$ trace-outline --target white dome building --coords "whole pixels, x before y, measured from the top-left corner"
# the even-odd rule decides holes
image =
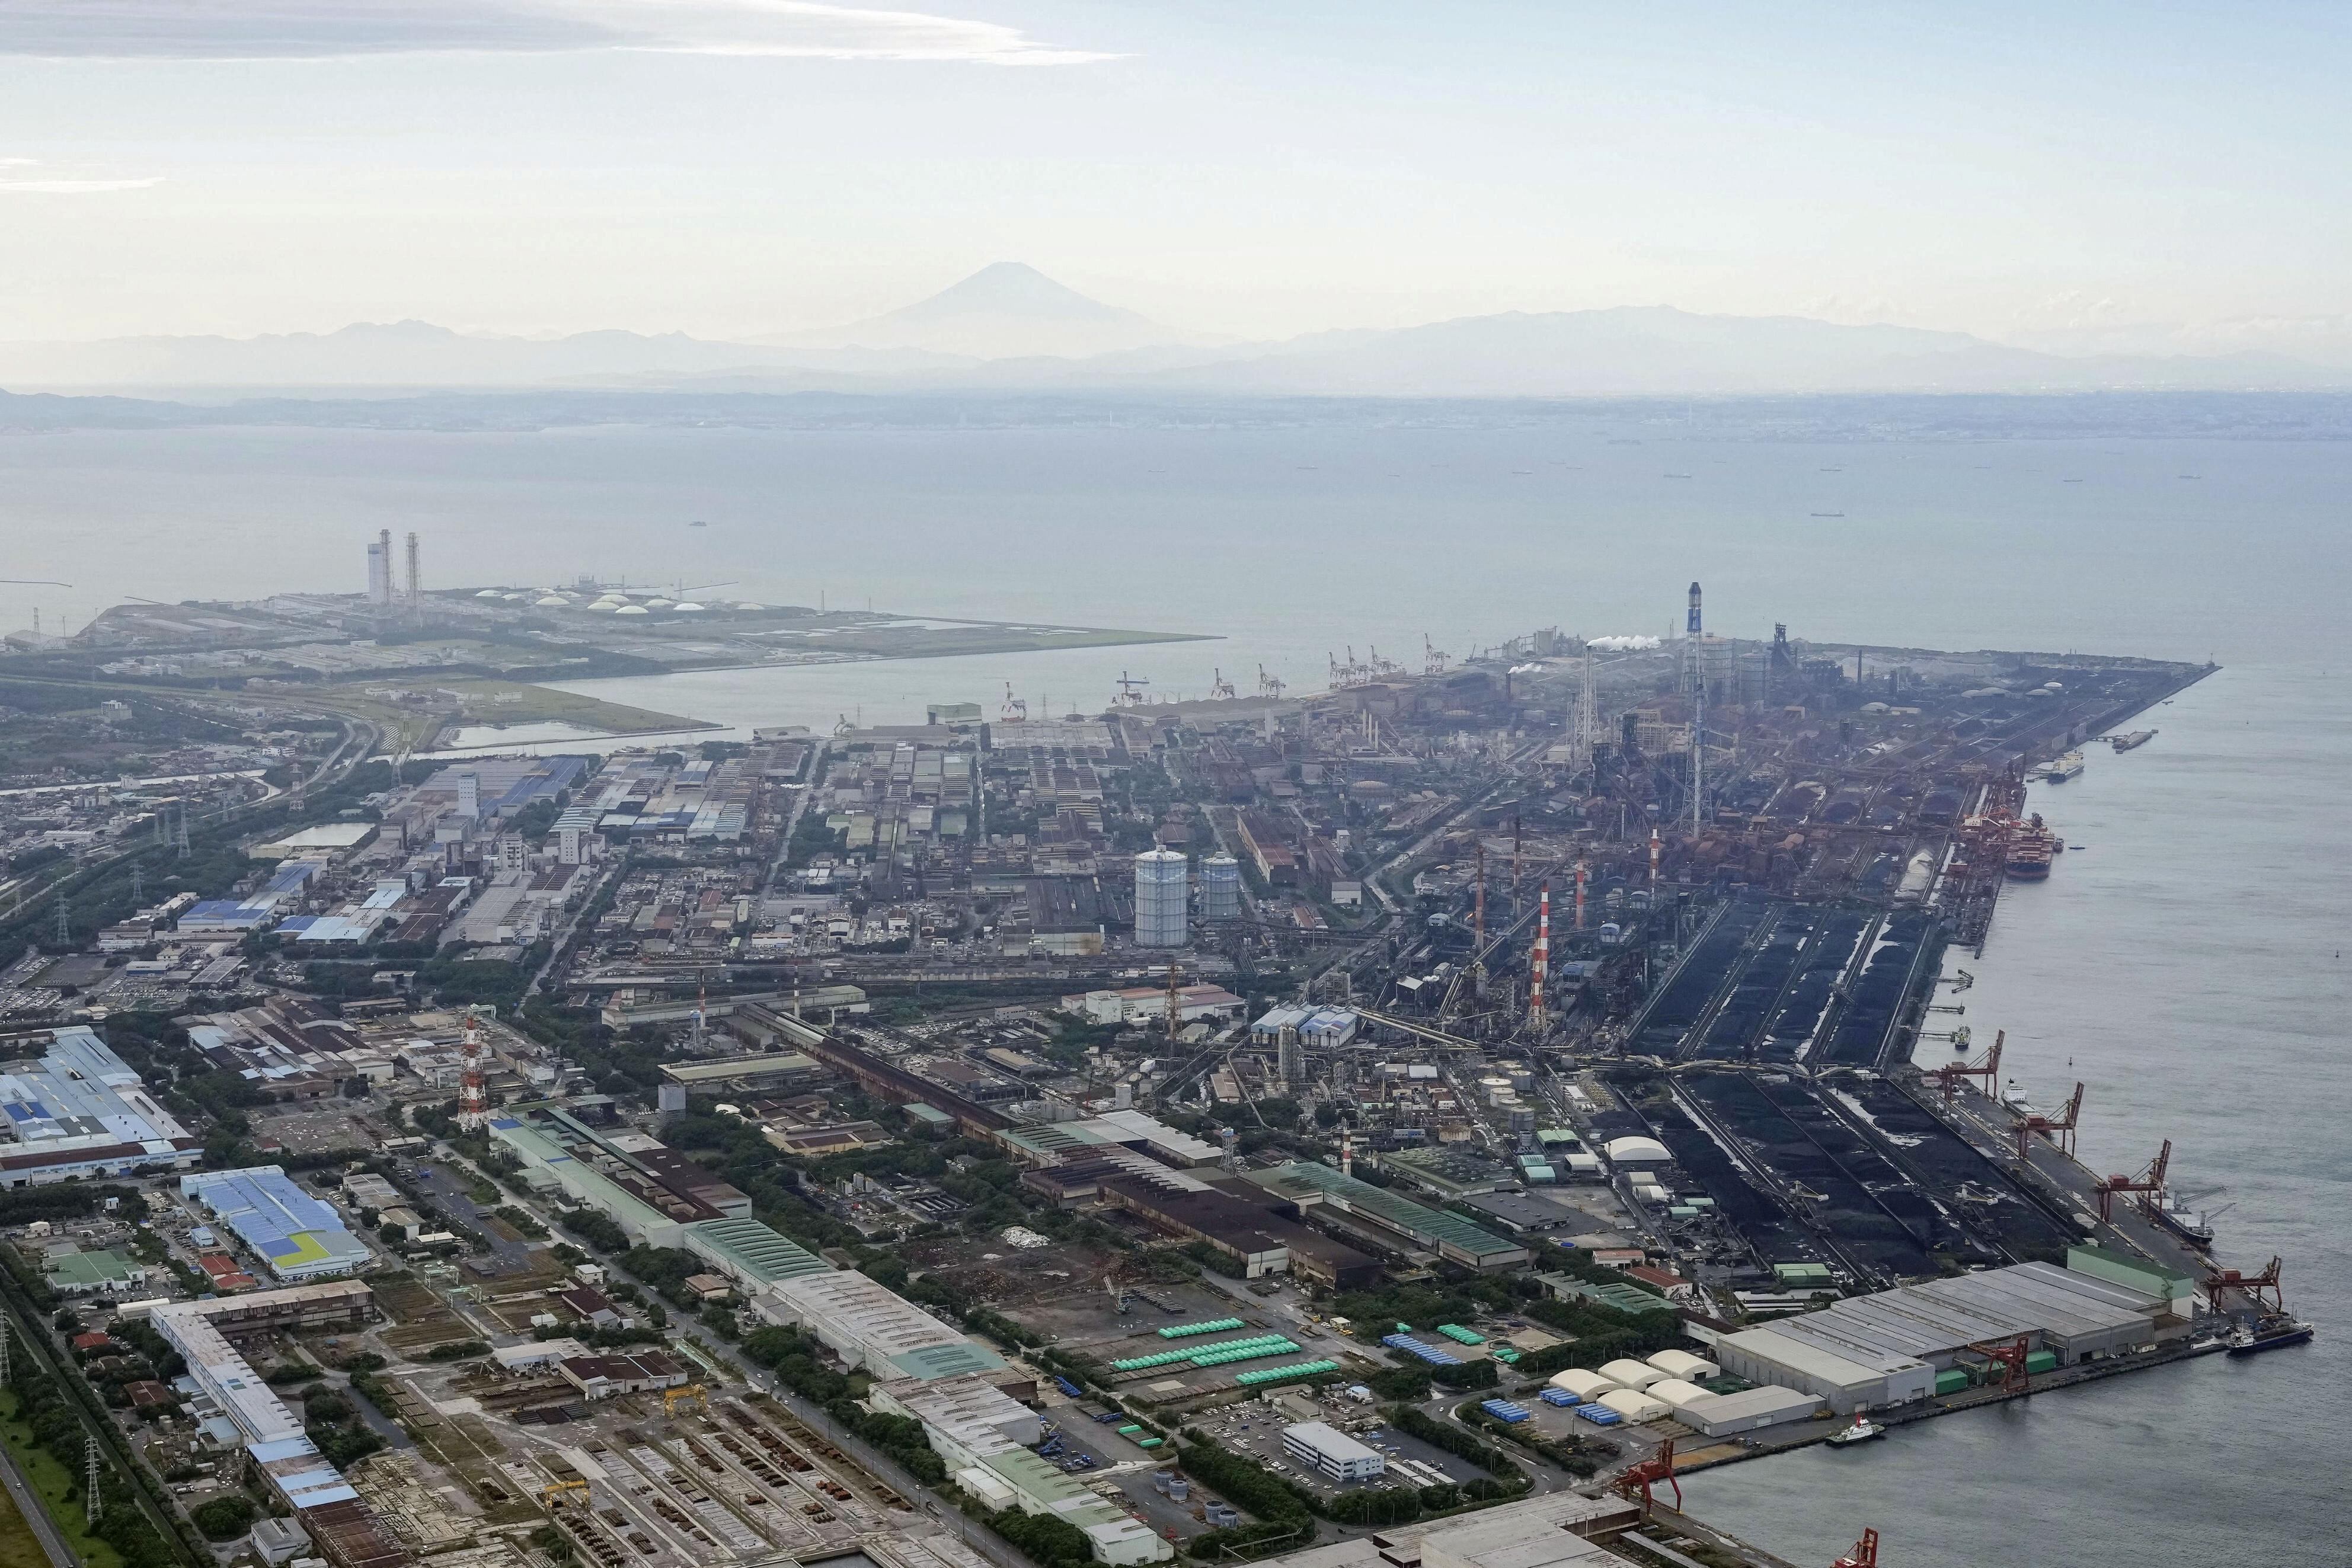
[[[1656,1139],[1642,1136],[1624,1136],[1611,1140],[1604,1146],[1603,1152],[1611,1164],[1616,1166],[1643,1166],[1669,1165],[1673,1163],[1672,1154]]]
[[[621,607],[614,612],[618,615],[630,616],[641,616],[650,613],[645,606],[633,604]]]

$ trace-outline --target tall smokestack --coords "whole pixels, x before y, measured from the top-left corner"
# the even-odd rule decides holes
[[[1539,1029],[1545,1021],[1545,988],[1548,973],[1549,946],[1549,883],[1548,880],[1540,885],[1538,933],[1530,956],[1529,1021]]]
[[[405,537],[406,597],[412,610],[421,609],[421,585],[419,540],[417,533],[412,530]]]
[[[1580,860],[1575,873],[1574,928],[1581,932],[1586,926],[1586,895],[1590,867],[1589,861]]]
[[[1700,582],[1694,581],[1689,585],[1686,636],[1696,639],[1702,633],[1702,593]]]

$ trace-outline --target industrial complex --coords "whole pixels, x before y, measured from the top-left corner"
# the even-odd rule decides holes
[[[144,787],[30,783],[0,797],[10,959],[0,969],[0,1381],[46,1416],[15,1459],[82,1478],[58,1535],[200,1568],[955,1567],[1262,1561],[1308,1568],[1780,1563],[1679,1511],[1676,1475],[2298,1338],[2277,1261],[2233,1267],[2166,1144],[2134,1172],[2092,1172],[2072,1152],[2097,1093],[2028,1095],[2000,1020],[1971,1017],[1972,963],[2011,887],[2066,874],[2058,789],[2082,747],[2205,673],[2137,659],[1891,649],[1708,634],[1694,583],[1679,638],[1524,634],[1460,658],[1335,655],[1318,693],[1266,675],[1194,703],[1152,703],[1139,675],[1073,712],[940,701],[917,723],[414,758],[562,652],[595,671],[1061,645],[1128,634],[782,610],[685,584],[424,590],[417,542],[369,544],[366,593],[111,612],[84,636],[138,703],[83,721]]]

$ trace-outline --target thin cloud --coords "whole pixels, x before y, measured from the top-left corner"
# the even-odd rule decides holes
[[[162,177],[132,179],[66,179],[0,180],[0,193],[84,194],[148,189],[163,183]]]
[[[618,50],[853,60],[960,62],[1003,65],[1071,65],[1116,58],[1111,54],[1052,47],[1005,25],[901,10],[873,9],[797,0],[8,0],[0,9],[0,56],[57,58],[299,59],[408,53],[539,53]]]

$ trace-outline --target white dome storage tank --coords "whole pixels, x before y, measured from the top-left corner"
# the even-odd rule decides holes
[[[1721,1369],[1717,1364],[1687,1352],[1677,1349],[1666,1349],[1645,1358],[1647,1364],[1663,1371],[1672,1377],[1696,1383],[1704,1379],[1721,1375]]]
[[[1602,1150],[1612,1166],[1660,1166],[1672,1164],[1672,1154],[1657,1140],[1643,1136],[1624,1136],[1611,1140]]]
[[[1631,1359],[1618,1359],[1603,1364],[1599,1370],[1601,1374],[1618,1385],[1633,1390],[1645,1390],[1653,1384],[1665,1380],[1668,1375],[1662,1370]]]
[[[1663,1401],[1678,1412],[1693,1403],[1712,1400],[1719,1396],[1689,1382],[1671,1377],[1654,1384],[1643,1392],[1650,1397]]]
[[[1590,1401],[1621,1386],[1613,1380],[1590,1369],[1570,1368],[1555,1375],[1549,1381],[1551,1385],[1576,1395],[1579,1398]]]
[[[1597,1403],[1616,1412],[1628,1422],[1641,1423],[1663,1419],[1672,1415],[1672,1407],[1664,1401],[1631,1389],[1619,1389],[1601,1396]]]

